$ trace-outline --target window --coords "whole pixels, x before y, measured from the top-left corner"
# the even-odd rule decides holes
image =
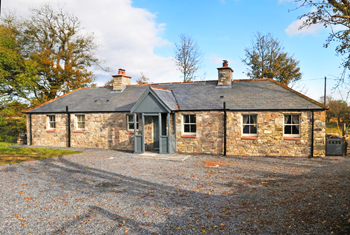
[[[85,128],[85,115],[76,115],[77,121],[77,129],[82,130],[86,129]]]
[[[300,114],[288,114],[284,115],[284,135],[287,136],[294,136],[299,137],[300,135]]]
[[[134,114],[128,114],[127,117],[127,130],[130,131],[134,131]],[[136,115],[137,119],[136,120],[136,129],[140,128],[139,127],[139,115]]]
[[[48,129],[54,129],[56,128],[55,115],[48,115]]]
[[[183,130],[184,134],[189,135],[196,135],[196,115],[183,115]]]
[[[257,136],[257,115],[243,115],[243,127],[242,125],[243,130],[243,132],[242,130],[244,136]]]

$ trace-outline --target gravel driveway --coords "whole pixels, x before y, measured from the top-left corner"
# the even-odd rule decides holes
[[[134,154],[108,150],[89,150],[80,154],[12,165],[0,166],[0,234],[189,234],[201,233],[214,234],[308,234],[350,234],[350,158],[333,157],[309,159],[303,158],[233,157],[193,156],[183,161],[173,161],[137,158]]]

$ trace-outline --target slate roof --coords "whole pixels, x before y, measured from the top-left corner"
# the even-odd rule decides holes
[[[173,90],[165,89],[156,89],[159,87],[153,87],[151,86],[152,89],[161,100],[172,110],[178,110],[178,108],[176,104],[176,99],[172,91]]]
[[[228,110],[256,111],[269,110],[323,110],[327,108],[319,103],[271,79],[262,79],[250,80],[233,80],[232,84],[232,88],[217,88],[217,81],[207,81],[190,83],[156,84],[150,84],[155,89],[151,89],[159,96],[173,112],[179,108],[183,111],[189,110],[193,111],[198,110],[222,110],[224,101]],[[25,111],[27,113],[57,113],[66,111],[66,106],[68,106],[70,112],[129,112],[133,106],[147,89],[150,89],[150,85],[133,85],[127,86],[124,91],[120,93],[112,92],[112,87],[92,88],[79,89],[35,108]],[[156,89],[156,87],[172,90],[170,91]]]

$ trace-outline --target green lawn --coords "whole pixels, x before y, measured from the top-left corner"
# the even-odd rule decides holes
[[[15,143],[8,143],[0,142],[0,165],[11,164],[18,163],[26,161],[37,160],[54,157],[58,157],[72,154],[81,153],[82,151],[63,150],[44,148],[35,148],[11,147],[7,147],[8,145],[12,145]]]

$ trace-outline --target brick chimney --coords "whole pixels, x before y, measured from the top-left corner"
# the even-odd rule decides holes
[[[131,84],[131,77],[125,75],[125,70],[123,69],[119,69],[118,71],[118,75],[113,75],[113,91],[117,91],[122,92],[126,87],[126,86]]]
[[[233,70],[229,67],[228,66],[228,62],[227,60],[223,60],[223,66],[219,68],[217,68],[218,70],[218,79],[217,88],[230,87],[231,87],[232,77]]]

